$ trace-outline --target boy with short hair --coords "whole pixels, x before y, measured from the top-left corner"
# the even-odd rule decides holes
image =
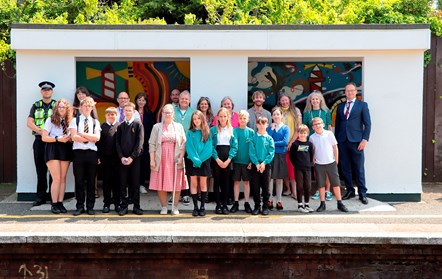
[[[298,129],[298,138],[291,146],[289,153],[290,160],[294,167],[294,173],[295,173],[298,207],[298,212],[302,213],[306,213],[313,212],[313,209],[310,208],[309,203],[311,188],[311,169],[313,161],[314,152],[314,148],[312,143],[307,140],[309,133],[309,129],[305,124],[301,124]],[[303,202],[303,196],[304,198],[304,205]]]
[[[104,203],[102,211],[104,213],[109,213],[110,209],[110,204],[113,203],[115,207],[115,212],[119,212],[120,195],[119,178],[119,173],[118,168],[119,164],[119,160],[116,149],[116,135],[119,124],[117,120],[117,109],[114,107],[108,107],[105,111],[105,115],[106,121],[101,126],[101,136],[100,140],[97,144],[98,146],[98,154],[103,177],[103,191]]]
[[[100,133],[101,129],[99,121],[94,118],[91,113],[95,106],[96,102],[90,97],[87,97],[81,101],[80,106],[81,114],[70,121],[69,128],[73,142],[73,169],[75,181],[75,196],[77,201],[76,206],[76,211],[72,214],[76,216],[80,215],[86,212],[90,215],[94,215],[96,176],[98,158],[96,142],[100,141]],[[84,207],[86,201],[86,211]]]
[[[143,124],[139,121],[135,121],[134,114],[135,110],[135,106],[131,101],[124,106],[125,120],[118,126],[116,138],[116,148],[118,156],[120,160],[120,208],[119,215],[122,216],[128,213],[128,191],[132,192],[133,204],[133,213],[137,215],[141,215],[144,213],[140,206],[139,180],[140,168],[140,158],[143,149],[144,135]]]
[[[268,126],[268,119],[265,117],[259,117],[256,122],[257,126],[257,130],[249,146],[250,157],[252,164],[252,190],[254,202],[254,209],[251,214],[256,215],[260,213],[263,215],[268,215],[269,213],[268,203],[270,194],[269,192],[270,174],[270,166],[275,154],[275,146],[273,138],[267,134],[266,130]],[[260,204],[261,202],[260,195],[262,191],[263,200],[262,211]]]
[[[249,150],[249,145],[252,140],[255,133],[251,128],[247,127],[247,124],[249,120],[249,113],[245,110],[241,110],[239,113],[239,127],[234,128],[234,135],[238,142],[238,150],[237,154],[233,159],[234,202],[230,210],[231,213],[236,213],[239,209],[239,205],[240,183],[242,179],[244,187],[244,200],[245,198],[244,208],[247,213],[252,213],[251,207],[249,203],[250,191],[250,186],[249,182],[251,178],[251,170],[252,164],[250,159]]]
[[[326,176],[328,176],[335,195],[337,200],[337,208],[343,212],[348,212],[348,210],[341,200],[340,181],[337,165],[338,163],[338,148],[336,139],[332,132],[324,129],[324,124],[322,118],[316,116],[312,121],[312,126],[315,131],[315,133],[310,136],[310,140],[313,144],[315,149],[314,158],[313,160],[316,174],[316,180],[320,195],[320,205],[316,211],[321,212],[326,210],[325,197],[325,184]]]

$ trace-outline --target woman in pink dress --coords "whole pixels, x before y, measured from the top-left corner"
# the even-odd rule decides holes
[[[188,188],[185,175],[184,166],[184,161],[186,136],[182,125],[173,121],[174,113],[174,109],[171,104],[167,104],[162,108],[163,121],[154,125],[149,141],[150,166],[151,170],[150,183],[149,189],[156,190],[161,204],[161,209],[160,214],[167,214],[167,192],[174,192],[174,182],[175,184],[175,195],[174,202],[171,213],[175,215],[179,214],[178,203],[180,196],[180,191]]]

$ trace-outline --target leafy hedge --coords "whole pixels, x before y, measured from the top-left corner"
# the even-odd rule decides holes
[[[2,66],[5,60],[15,60],[15,52],[10,49],[10,27],[12,23],[84,24],[224,24],[228,25],[247,24],[395,24],[406,24],[425,23],[430,24],[431,31],[438,36],[442,36],[442,12],[434,8],[432,0],[137,0],[123,0],[117,1],[103,0],[3,0],[0,3],[0,62]]]

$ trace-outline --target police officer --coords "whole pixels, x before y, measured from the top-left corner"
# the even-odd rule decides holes
[[[41,90],[42,99],[34,103],[31,108],[26,125],[32,130],[32,133],[35,137],[33,145],[34,160],[37,174],[37,197],[32,206],[38,206],[46,203],[46,195],[48,188],[48,181],[47,177],[48,171],[45,160],[45,144],[42,140],[42,133],[46,119],[52,115],[54,105],[56,101],[52,99],[53,89],[55,87],[54,83],[47,81],[43,81],[38,84]],[[51,177],[49,180],[49,186],[51,183]]]

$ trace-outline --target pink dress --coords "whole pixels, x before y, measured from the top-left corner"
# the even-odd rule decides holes
[[[161,191],[172,192],[173,190],[174,175],[175,169],[174,155],[175,149],[175,133],[173,125],[169,125],[170,132],[167,129],[167,125],[164,125],[163,130],[162,136],[161,153],[161,160],[160,165],[158,171],[151,170],[150,182],[149,189]],[[186,178],[184,173],[184,169],[177,169],[177,181],[176,190],[180,191],[187,188]]]

